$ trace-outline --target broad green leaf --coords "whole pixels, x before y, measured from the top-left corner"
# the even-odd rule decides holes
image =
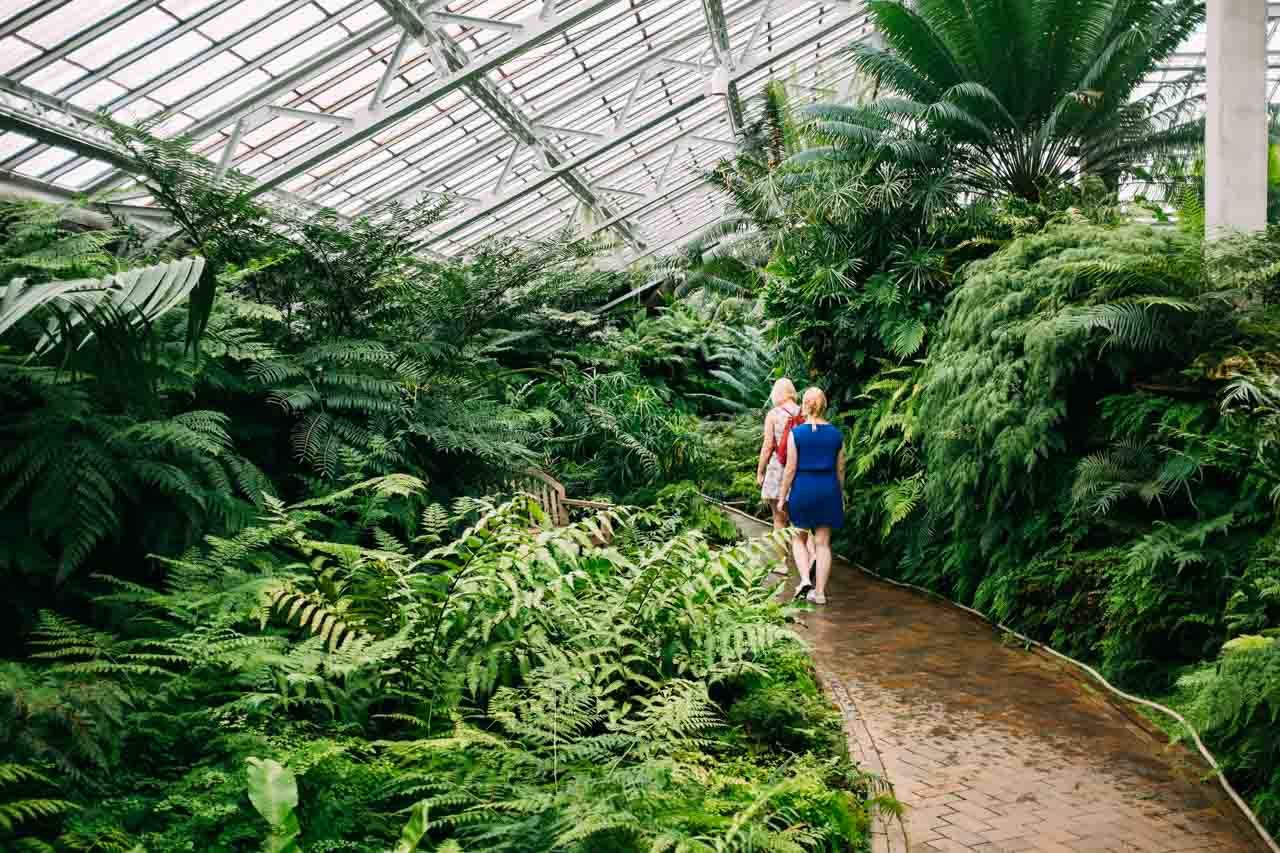
[[[296,779],[292,771],[273,760],[248,757],[247,762],[248,792],[249,798],[254,807],[273,828],[283,825],[299,802]]]
[[[395,853],[417,853],[420,844],[426,833],[428,825],[428,805],[426,801],[422,801],[410,807],[410,818],[403,829],[401,836],[395,849]]]

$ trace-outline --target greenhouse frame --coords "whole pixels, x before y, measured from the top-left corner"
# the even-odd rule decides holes
[[[850,95],[857,78],[837,55],[851,40],[875,37],[857,4],[770,0],[629,0],[421,3],[404,0],[137,0],[47,0],[7,5],[0,27],[0,168],[9,186],[94,195],[127,182],[111,142],[95,121],[96,110],[145,125],[160,137],[185,136],[220,169],[239,169],[282,204],[335,208],[347,217],[371,214],[391,201],[446,194],[460,203],[452,216],[432,231],[426,250],[451,256],[487,238],[509,235],[536,239],[572,220],[618,240],[621,261],[667,252],[721,215],[722,204],[701,178],[733,145],[765,81],[779,79],[802,101]],[[1166,61],[1150,83],[1204,79],[1207,46],[1202,32]],[[1268,4],[1267,89],[1273,101],[1280,86],[1280,5]],[[146,217],[146,198],[118,197]]]
[[[0,0],[0,853],[1280,853],[1280,0]]]

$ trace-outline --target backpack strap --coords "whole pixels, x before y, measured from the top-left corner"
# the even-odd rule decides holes
[[[785,461],[785,452],[786,434],[791,419],[801,411],[798,406],[796,413],[790,412],[784,404],[775,407],[769,412],[769,417],[780,418],[783,424],[783,430],[780,438],[777,428],[771,429],[772,447],[772,453],[776,456],[780,456],[780,461]]]
[[[783,433],[779,444],[777,448],[777,453],[780,463],[785,466],[787,461],[788,449],[788,440],[795,427],[803,423],[805,419],[802,412],[798,412],[790,415],[784,427]]]

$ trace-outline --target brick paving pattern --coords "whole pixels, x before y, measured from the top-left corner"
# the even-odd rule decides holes
[[[926,596],[878,582],[846,566],[835,567],[827,606],[805,617],[801,633],[811,644],[818,667],[844,711],[850,734],[862,733],[862,767],[881,765],[904,809],[905,846],[913,853],[1027,851],[1082,853],[1089,851],[1261,851],[1265,849],[1195,755],[1172,746],[1145,721],[1048,655],[1003,644],[997,631],[979,619]],[[865,760],[867,749],[876,751],[878,762]],[[890,850],[882,831],[876,847]]]

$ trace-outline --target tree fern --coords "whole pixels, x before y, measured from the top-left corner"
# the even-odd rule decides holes
[[[0,469],[10,482],[0,495],[0,509],[21,507],[35,539],[50,549],[58,579],[64,579],[81,567],[95,550],[117,537],[128,514],[148,505],[150,495],[163,495],[168,505],[162,510],[175,526],[167,538],[188,545],[216,519],[217,527],[236,528],[249,514],[240,507],[252,507],[271,486],[253,464],[234,452],[226,428],[229,420],[220,413],[195,411],[152,420],[93,413],[90,399],[77,388],[34,385],[20,372],[13,391],[39,394],[44,404],[0,425],[0,434],[6,435],[8,452],[0,458]]]

